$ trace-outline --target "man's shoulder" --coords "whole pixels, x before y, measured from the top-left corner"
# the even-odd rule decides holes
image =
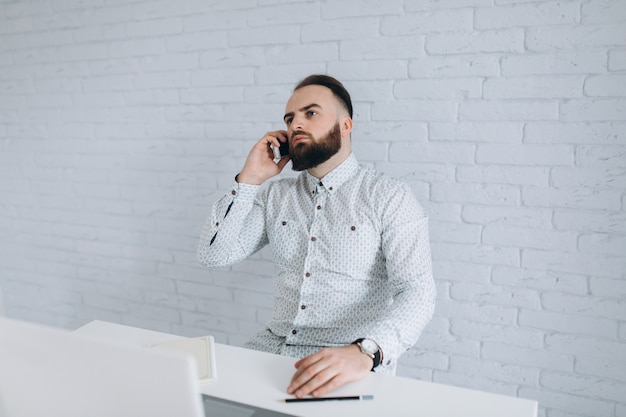
[[[394,209],[400,206],[408,207],[412,207],[416,212],[423,213],[424,209],[419,202],[412,188],[406,181],[369,167],[362,167],[359,171],[359,176],[361,177],[359,186],[364,194],[371,196],[375,196],[374,203],[384,209]]]
[[[271,194],[278,193],[283,193],[294,190],[297,188],[302,187],[303,183],[302,174],[297,176],[283,177],[267,181],[264,185],[266,192]]]
[[[374,168],[365,166],[360,166],[359,171],[359,176],[361,179],[361,183],[366,186],[379,188],[381,187],[385,190],[389,190],[392,192],[396,192],[401,189],[406,190],[410,190],[410,188],[406,182]]]

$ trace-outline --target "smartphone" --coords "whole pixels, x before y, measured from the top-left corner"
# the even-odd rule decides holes
[[[278,147],[272,146],[272,147],[274,154],[274,158],[277,159],[281,159],[289,155],[289,146],[288,141],[282,142],[278,141],[280,142],[280,147]]]

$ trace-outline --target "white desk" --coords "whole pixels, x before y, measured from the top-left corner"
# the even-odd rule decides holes
[[[378,417],[384,416],[439,417],[537,417],[537,402],[533,401],[405,378],[372,373],[362,380],[348,384],[335,391],[330,395],[374,395],[374,400],[306,403],[286,403],[279,401],[287,397],[286,388],[295,370],[293,366],[295,359],[226,345],[217,343],[216,347],[217,369],[217,382],[202,385],[202,392],[211,396],[304,417],[322,416],[327,417],[341,416]],[[173,335],[99,321],[94,321],[76,330],[80,334],[142,346],[181,338]]]

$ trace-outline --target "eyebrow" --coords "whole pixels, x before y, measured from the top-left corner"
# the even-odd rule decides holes
[[[321,106],[319,104],[315,103],[312,103],[299,109],[298,111],[303,112],[304,112],[312,108],[316,107],[321,109]],[[285,121],[288,119],[286,118],[292,117],[294,116],[294,112],[289,112],[285,114],[283,120]]]

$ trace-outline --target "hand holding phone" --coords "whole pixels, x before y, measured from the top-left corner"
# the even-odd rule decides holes
[[[287,154],[288,141],[287,131],[279,130],[277,131],[267,132],[254,146],[250,151],[243,167],[237,177],[237,181],[241,183],[259,185],[268,179],[280,173],[289,161],[289,158],[286,158]],[[274,142],[282,146],[274,146]]]
[[[277,159],[281,159],[289,155],[289,147],[288,140],[284,141],[286,142],[280,142],[280,147],[278,147],[272,146],[272,147],[274,154],[274,158]]]

